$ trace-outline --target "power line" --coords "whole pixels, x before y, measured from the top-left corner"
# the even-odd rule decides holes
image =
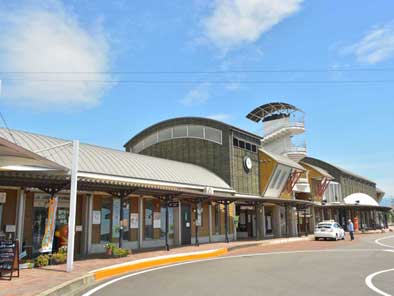
[[[44,83],[90,83],[113,84],[199,84],[203,83],[212,84],[283,84],[375,84],[394,83],[394,80],[390,79],[374,80],[107,80],[85,79],[18,79],[6,78],[2,81],[20,81]]]
[[[394,68],[349,68],[347,67],[343,68],[337,67],[339,68],[317,69],[319,68],[313,69],[298,68],[286,69],[241,69],[219,70],[206,71],[204,70],[177,70],[173,71],[165,70],[137,71],[0,71],[0,74],[27,74],[31,75],[42,74],[218,74],[241,73],[300,73],[333,72],[393,72]]]
[[[10,129],[11,128],[9,128],[4,116],[3,115],[1,111],[0,112],[0,116],[9,134],[13,140],[15,144],[18,144],[15,138]]]

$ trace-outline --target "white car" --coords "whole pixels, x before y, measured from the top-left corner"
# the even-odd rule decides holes
[[[315,240],[319,240],[320,238],[327,239],[339,240],[340,239],[344,240],[345,238],[345,233],[344,229],[336,222],[331,220],[329,221],[323,221],[317,224],[314,232]]]

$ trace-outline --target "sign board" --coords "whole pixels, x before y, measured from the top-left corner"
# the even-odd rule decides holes
[[[241,205],[240,208],[240,210],[253,210],[256,208],[253,206],[249,206]]]
[[[179,206],[179,202],[169,202],[168,205],[168,207],[178,207]]]
[[[153,215],[153,228],[161,228],[161,217],[160,212],[154,212]]]
[[[16,231],[16,225],[6,225],[5,232],[8,233],[15,233]]]
[[[76,232],[82,232],[83,228],[82,225],[76,225]]]
[[[95,225],[99,225],[101,222],[101,211],[98,211],[94,210],[92,214],[92,224]]]
[[[13,274],[14,272],[18,272],[17,273],[16,277],[19,277],[19,242],[17,241],[3,240],[4,241],[0,241],[0,277],[6,277],[3,275],[8,275],[8,279],[11,280],[14,275]]]
[[[130,216],[130,229],[138,229],[139,227],[139,214],[137,213],[131,213]]]
[[[0,203],[5,203],[6,201],[6,192],[0,192]]]

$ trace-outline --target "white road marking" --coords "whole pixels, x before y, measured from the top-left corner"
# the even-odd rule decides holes
[[[394,248],[394,246],[385,244],[380,242],[382,240],[388,239],[390,238],[394,238],[394,236],[386,236],[388,237],[379,238],[381,239],[376,239],[374,242],[379,245],[385,247]]]
[[[315,250],[293,251],[276,252],[266,253],[262,253],[248,254],[228,256],[212,258],[192,261],[186,262],[177,263],[141,271],[135,273],[127,274],[104,283],[86,292],[81,296],[88,296],[92,295],[102,289],[119,281],[142,274],[158,270],[170,268],[178,266],[202,262],[218,260],[224,260],[228,259],[237,258],[257,256],[279,255],[288,254],[308,253],[339,252],[351,252],[358,251],[362,252],[369,251],[387,251],[380,249],[339,249],[333,250],[330,249],[326,250]],[[392,296],[387,294],[381,294],[385,295]]]
[[[376,287],[372,282],[372,279],[376,276],[383,273],[394,271],[394,269],[387,269],[389,270],[384,270],[376,272],[367,276],[365,279],[365,284],[372,290],[378,294],[385,296],[392,296],[392,295],[385,292],[377,288]]]

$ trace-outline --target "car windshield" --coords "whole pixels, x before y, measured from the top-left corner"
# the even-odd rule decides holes
[[[332,226],[332,224],[319,224],[318,223],[317,228],[331,228]]]

